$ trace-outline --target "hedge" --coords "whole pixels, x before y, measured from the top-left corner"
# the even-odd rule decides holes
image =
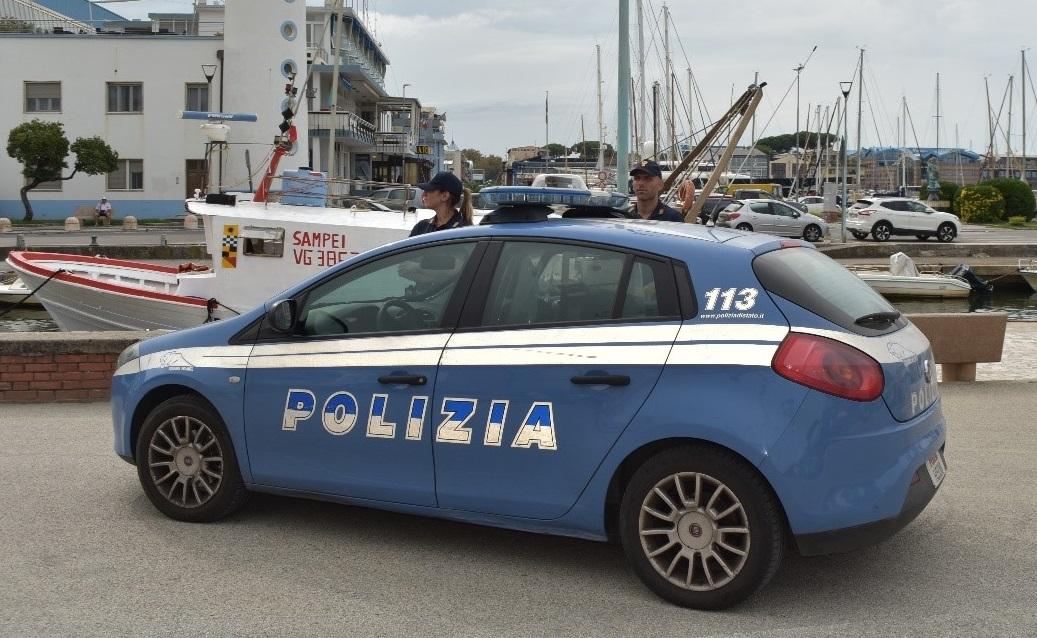
[[[1005,201],[999,190],[990,185],[983,184],[974,186],[968,186],[961,189],[955,202],[955,209],[963,221],[969,223],[998,223],[1004,219]]]

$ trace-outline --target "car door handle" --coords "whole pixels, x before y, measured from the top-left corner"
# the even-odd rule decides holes
[[[630,384],[630,377],[626,375],[578,375],[571,378],[572,383],[578,385],[599,385],[626,386]]]
[[[379,384],[394,385],[425,385],[427,382],[427,377],[420,375],[386,375],[378,377]]]

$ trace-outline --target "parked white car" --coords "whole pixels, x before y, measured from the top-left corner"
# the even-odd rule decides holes
[[[804,213],[783,202],[770,199],[747,199],[735,201],[721,211],[714,225],[724,227],[790,237],[801,237],[811,242],[820,241],[828,232],[827,225],[823,219],[808,213]]]
[[[824,198],[820,196],[806,196],[799,198],[799,202],[807,206],[807,212],[813,215],[820,216],[824,211]]]
[[[876,241],[883,242],[888,240],[894,235],[913,235],[921,242],[935,235],[940,242],[952,242],[961,231],[961,223],[958,217],[949,213],[939,212],[919,201],[907,198],[891,197],[858,200],[848,211],[846,227],[858,239],[863,240],[870,234]]]

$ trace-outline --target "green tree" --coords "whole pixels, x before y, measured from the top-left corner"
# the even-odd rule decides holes
[[[481,170],[484,174],[484,181],[496,183],[499,180],[502,169],[503,160],[500,156],[494,155],[483,155],[481,151],[469,148],[462,150],[462,156],[467,159],[473,162],[473,167],[477,170]]]
[[[1005,178],[986,180],[980,184],[990,186],[998,190],[1004,199],[1005,204],[1004,211],[1004,217],[1013,216],[1024,216],[1028,221],[1034,217],[1037,206],[1033,192],[1028,184],[1017,179]]]
[[[601,142],[594,140],[590,140],[574,144],[568,151],[571,153],[579,153],[582,160],[595,160],[597,159]],[[611,145],[605,142],[604,147],[604,158],[606,163],[611,163],[615,156],[615,148]]]
[[[997,223],[1003,219],[1005,207],[1005,202],[1000,192],[994,186],[982,185],[968,186],[960,189],[955,204],[955,208],[963,221],[970,223]]]
[[[7,154],[22,165],[22,174],[27,183],[19,190],[25,213],[24,221],[33,220],[33,212],[27,193],[44,182],[71,179],[79,172],[94,175],[107,173],[116,169],[118,156],[100,137],[78,138],[70,145],[60,122],[45,122],[35,119],[17,126],[10,131],[6,148]],[[67,157],[70,149],[75,157],[72,172],[66,176],[61,175],[63,169],[68,168]]]
[[[788,133],[759,138],[756,143],[758,149],[771,155],[782,154],[788,152],[796,147],[797,137],[795,133]],[[798,139],[800,146],[807,148],[816,148],[818,136],[816,132],[800,131]],[[839,142],[839,136],[825,132],[821,137],[822,147],[834,148]]]
[[[567,147],[564,145],[556,143],[550,143],[545,147],[550,157],[555,157],[565,155],[567,152]]]
[[[13,17],[0,17],[0,33],[33,33],[37,30],[32,23],[17,19]]]

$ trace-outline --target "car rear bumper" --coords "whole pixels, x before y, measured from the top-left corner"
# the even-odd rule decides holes
[[[847,528],[814,533],[795,535],[795,541],[799,552],[805,556],[812,556],[847,552],[878,543],[892,536],[911,522],[922,512],[935,495],[938,489],[933,483],[924,462],[915,472],[909,489],[899,513],[895,516],[877,521]]]

